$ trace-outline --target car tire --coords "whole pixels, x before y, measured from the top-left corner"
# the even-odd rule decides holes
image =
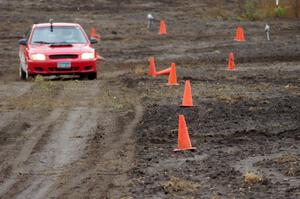
[[[20,65],[19,70],[19,75],[21,80],[27,80],[28,79],[28,75],[27,74]]]
[[[87,77],[89,80],[93,80],[97,79],[97,72],[92,72],[94,73],[89,73],[87,76]]]

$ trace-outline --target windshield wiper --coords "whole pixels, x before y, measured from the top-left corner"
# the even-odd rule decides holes
[[[50,44],[50,42],[42,41],[34,41],[34,43],[43,44]]]
[[[51,46],[72,46],[72,44],[67,42],[55,42],[51,43]]]

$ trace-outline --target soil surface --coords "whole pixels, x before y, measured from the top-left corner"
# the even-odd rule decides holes
[[[274,18],[253,22],[241,19],[244,1],[230,0],[174,1],[162,0],[148,1],[136,0],[116,1],[94,0],[90,1],[66,0],[57,1],[35,0],[0,0],[0,192],[0,199],[77,198],[193,198],[214,199],[253,198],[296,199],[300,197],[300,21],[292,18]],[[80,80],[73,78],[60,78],[41,80],[20,81],[18,75],[18,41],[33,23],[48,22],[52,17],[55,21],[80,23],[88,33],[94,26],[103,39],[94,46],[104,59],[99,62],[98,79],[94,81]],[[152,78],[147,75],[150,56],[155,56],[157,70],[168,68],[172,62],[176,63],[179,86],[167,86],[167,77]],[[172,152],[177,146],[178,117],[181,113],[185,116],[192,145],[198,149],[194,151]],[[185,80],[191,80],[194,106],[189,108],[180,107]],[[241,43],[234,40],[236,26],[244,26],[246,41]],[[236,71],[227,71],[227,61],[230,51],[235,53]],[[168,34],[163,37],[158,34],[159,22],[163,17],[166,21]],[[149,12],[155,17],[154,29],[148,31],[146,17]],[[266,23],[271,25],[271,41],[267,41],[264,29]]]

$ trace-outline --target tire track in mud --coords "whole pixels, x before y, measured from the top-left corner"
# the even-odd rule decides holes
[[[14,186],[18,184],[23,179],[22,174],[22,167],[24,166],[25,162],[30,156],[34,148],[39,141],[47,130],[51,125],[51,122],[55,122],[55,121],[60,115],[62,111],[54,110],[48,114],[50,115],[42,113],[38,115],[39,117],[39,121],[42,121],[42,124],[34,122],[32,128],[24,129],[13,130],[20,125],[15,125],[10,129],[6,132],[7,135],[14,131],[19,131],[18,134],[26,137],[27,138],[22,140],[21,147],[16,143],[10,147],[5,149],[7,151],[16,151],[8,156],[15,156],[15,158],[7,161],[0,166],[3,168],[7,168],[9,167],[11,171],[8,175],[8,179],[2,179],[0,186],[0,196],[6,196],[5,194]],[[36,119],[35,116],[30,115],[30,112],[19,110],[14,112],[15,117],[8,117],[8,120],[14,123],[17,121],[25,120],[29,121],[31,119]],[[20,99],[24,99],[34,84],[30,84],[32,85],[26,89],[26,92],[23,91],[22,95],[14,96]],[[56,95],[62,95],[62,89],[58,90],[60,91],[56,91]],[[20,114],[26,115],[20,118]],[[3,113],[3,117],[5,117],[6,113]],[[26,83],[23,84],[26,85]]]
[[[34,121],[32,127],[26,130],[22,129],[18,129],[14,130],[18,125],[13,126],[6,134],[10,134],[10,132],[15,131],[23,131],[21,134],[27,137],[23,140],[22,147],[19,149],[20,146],[13,146],[11,150],[15,150],[17,154],[10,156],[16,156],[15,160],[12,160],[4,163],[8,166],[12,168],[11,170],[13,171],[20,167],[22,167],[24,162],[28,159],[32,152],[34,148],[38,143],[43,136],[48,130],[52,124],[56,122],[64,110],[60,109],[55,109],[49,113],[44,114],[44,112],[38,115],[38,119],[29,114],[31,113],[21,110],[15,111],[14,116],[6,118],[8,120],[14,122],[18,121],[20,113],[24,115],[22,119],[23,121],[25,117],[28,120],[32,120]],[[13,174],[10,179],[6,181],[2,180],[3,183],[0,188],[0,196],[10,187],[14,184],[19,177]],[[54,91],[54,96],[50,96],[55,98],[63,95],[63,89],[57,87],[55,93]],[[30,90],[33,84],[27,88],[27,92],[23,91],[23,95],[18,95],[15,97],[20,98],[25,100],[25,96]],[[5,112],[2,116],[5,118]],[[34,120],[38,120],[36,123]],[[50,114],[49,118],[47,116]],[[8,150],[10,149],[5,149]]]
[[[33,129],[28,120],[24,120],[24,115],[28,113],[26,111],[22,111],[15,107],[11,110],[10,106],[12,97],[13,98],[22,100],[31,90],[34,85],[26,82],[12,82],[8,84],[2,84],[0,90],[3,91],[1,103],[2,107],[0,117],[0,128],[1,136],[0,134],[2,144],[0,148],[3,153],[13,151],[17,151],[22,143],[23,146],[22,140],[18,136],[27,136],[27,133],[30,133]],[[2,171],[9,167],[13,167],[13,161],[7,161],[3,161],[0,167],[0,175]],[[13,154],[13,156],[17,156],[17,154]],[[5,155],[9,157],[9,154]],[[42,118],[42,115],[39,116]],[[11,140],[11,142],[8,141]]]
[[[29,130],[31,135],[31,139],[26,142],[20,151],[20,152],[14,161],[10,163],[11,167],[12,167],[11,172],[12,170],[11,176],[1,184],[0,189],[0,197],[2,194],[3,198],[9,191],[9,190],[14,189],[23,184],[25,183],[23,182],[29,178],[28,173],[26,173],[26,169],[24,168],[26,164],[25,162],[29,159],[31,154],[36,146],[42,138],[45,132],[46,133],[51,128],[52,124],[53,123],[47,124],[46,123],[35,127]],[[46,120],[55,123],[55,122],[58,118],[62,112],[54,110]]]
[[[134,143],[131,143],[130,140],[134,140],[133,136],[134,134],[135,129],[137,125],[141,120],[143,116],[144,111],[143,107],[139,101],[135,106],[135,116],[131,123],[125,128],[124,133],[121,137],[121,145],[126,147],[127,152],[128,151],[132,151],[132,153],[129,153],[127,157],[126,158],[127,162],[132,162],[134,158],[134,150],[135,146]],[[122,193],[123,186],[122,185],[126,184],[127,178],[128,177],[126,172],[130,169],[132,165],[127,165],[124,169],[122,174],[115,177],[117,178],[113,179],[113,184],[117,185],[120,189],[113,189],[111,193],[109,193],[109,198],[119,198],[123,197],[119,194]]]
[[[25,163],[15,172],[20,173],[25,177],[15,184],[13,182],[12,193],[8,192],[4,197],[25,198],[23,197],[34,198],[44,198],[49,189],[55,181],[61,169],[71,162],[76,160],[80,154],[78,150],[85,146],[83,142],[88,134],[87,131],[94,127],[94,125],[91,127],[81,123],[87,120],[92,120],[96,112],[93,108],[87,107],[89,101],[85,104],[81,104],[81,107],[76,107],[75,109],[65,108],[54,109],[49,118],[42,120],[45,125],[45,129],[38,127],[38,135],[30,137],[35,137],[35,139],[29,142],[23,153],[21,153],[19,157]],[[85,90],[85,94],[92,97],[97,95],[99,93],[98,84],[94,83],[89,89]],[[79,133],[77,132],[85,133],[82,135],[75,135],[74,133]],[[22,157],[25,152],[28,156],[27,158]],[[58,98],[64,97],[63,91]]]
[[[55,198],[59,197],[66,198],[79,198],[88,195],[97,198],[120,198],[126,195],[126,189],[128,182],[127,172],[131,169],[134,155],[135,143],[135,139],[133,136],[134,131],[137,124],[141,119],[143,115],[143,108],[140,102],[135,102],[134,113],[134,117],[127,126],[122,122],[118,122],[119,118],[115,116],[109,116],[105,118],[101,118],[100,121],[106,130],[106,135],[104,139],[104,144],[99,154],[93,154],[97,156],[97,160],[91,164],[86,165],[88,166],[81,174],[71,177],[67,181],[64,185],[55,190],[55,194],[48,195],[49,198]],[[87,181],[92,181],[93,184],[86,185]],[[116,127],[111,127],[112,123],[115,123]],[[82,189],[77,192],[76,187]],[[98,152],[92,148],[93,153]],[[111,121],[111,118],[115,118],[115,121]]]
[[[143,114],[143,108],[139,102],[134,101],[134,117],[124,118],[120,117],[117,112],[111,112],[106,102],[101,103],[95,107],[92,100],[103,95],[105,90],[99,88],[105,88],[109,87],[108,81],[113,81],[118,82],[117,77],[129,71],[127,70],[110,72],[103,80],[95,82],[82,90],[84,95],[81,100],[85,101],[74,107],[60,108],[55,108],[32,124],[31,127],[21,133],[28,135],[28,140],[26,140],[15,159],[9,163],[11,168],[9,174],[6,178],[0,181],[0,198],[40,198],[59,197],[78,198],[78,195],[74,195],[72,190],[91,177],[97,175],[102,179],[97,187],[102,187],[95,192],[95,197],[104,196],[121,196],[124,192],[124,187],[127,183],[127,171],[131,168],[134,154],[135,140],[133,136],[134,129],[136,125],[140,120]],[[89,142],[92,138],[97,133],[99,125],[103,125],[103,121],[105,135],[101,143],[97,143],[96,146]],[[52,98],[63,98],[64,94],[62,90]],[[89,191],[82,188],[83,196],[89,194]],[[84,161],[87,165],[86,169],[80,164]],[[98,154],[95,154],[94,147],[99,148]],[[86,153],[88,148],[90,153]],[[118,86],[113,89],[119,89]],[[129,123],[127,126],[125,122]],[[86,189],[92,189],[88,187]]]
[[[56,182],[59,176],[63,174],[67,166],[78,159],[82,155],[85,143],[89,135],[89,131],[97,126],[93,119],[98,112],[89,108],[78,108],[67,113],[67,115],[63,122],[54,125],[51,130],[51,134],[42,148],[42,150],[32,155],[32,157],[28,161],[30,162],[27,167],[26,171],[31,177],[33,179],[28,181],[28,185],[22,192],[18,194],[16,198],[23,198],[24,196],[30,198],[44,198],[51,188]],[[83,124],[82,117],[90,121]]]

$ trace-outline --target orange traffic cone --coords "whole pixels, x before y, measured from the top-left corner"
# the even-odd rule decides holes
[[[149,71],[148,75],[149,73],[149,76],[154,77],[156,76],[156,68],[155,64],[154,57],[150,57]]]
[[[197,148],[193,147],[192,147],[188,132],[184,115],[179,115],[178,133],[178,143],[177,147],[174,151],[190,150],[194,150]]]
[[[171,67],[171,71],[170,72],[168,81],[167,85],[172,86],[179,85],[177,82],[176,68],[175,63],[172,63]]]
[[[102,40],[101,39],[101,36],[100,35],[96,33],[96,29],[93,27],[91,31],[91,33],[90,37],[93,38],[94,38],[98,41]]]
[[[229,71],[231,71],[235,70],[234,53],[231,52],[229,55],[228,68]]]
[[[161,20],[160,25],[160,29],[159,34],[162,35],[166,35],[167,34],[166,29],[166,25],[164,20]]]
[[[245,41],[244,33],[244,29],[241,27],[237,27],[236,31],[236,35],[235,40],[241,42]]]
[[[190,82],[190,80],[186,80],[185,85],[183,100],[182,105],[180,106],[185,107],[193,107],[192,92]]]
[[[171,67],[157,72],[156,71],[156,76],[165,75],[169,75],[171,70]]]

